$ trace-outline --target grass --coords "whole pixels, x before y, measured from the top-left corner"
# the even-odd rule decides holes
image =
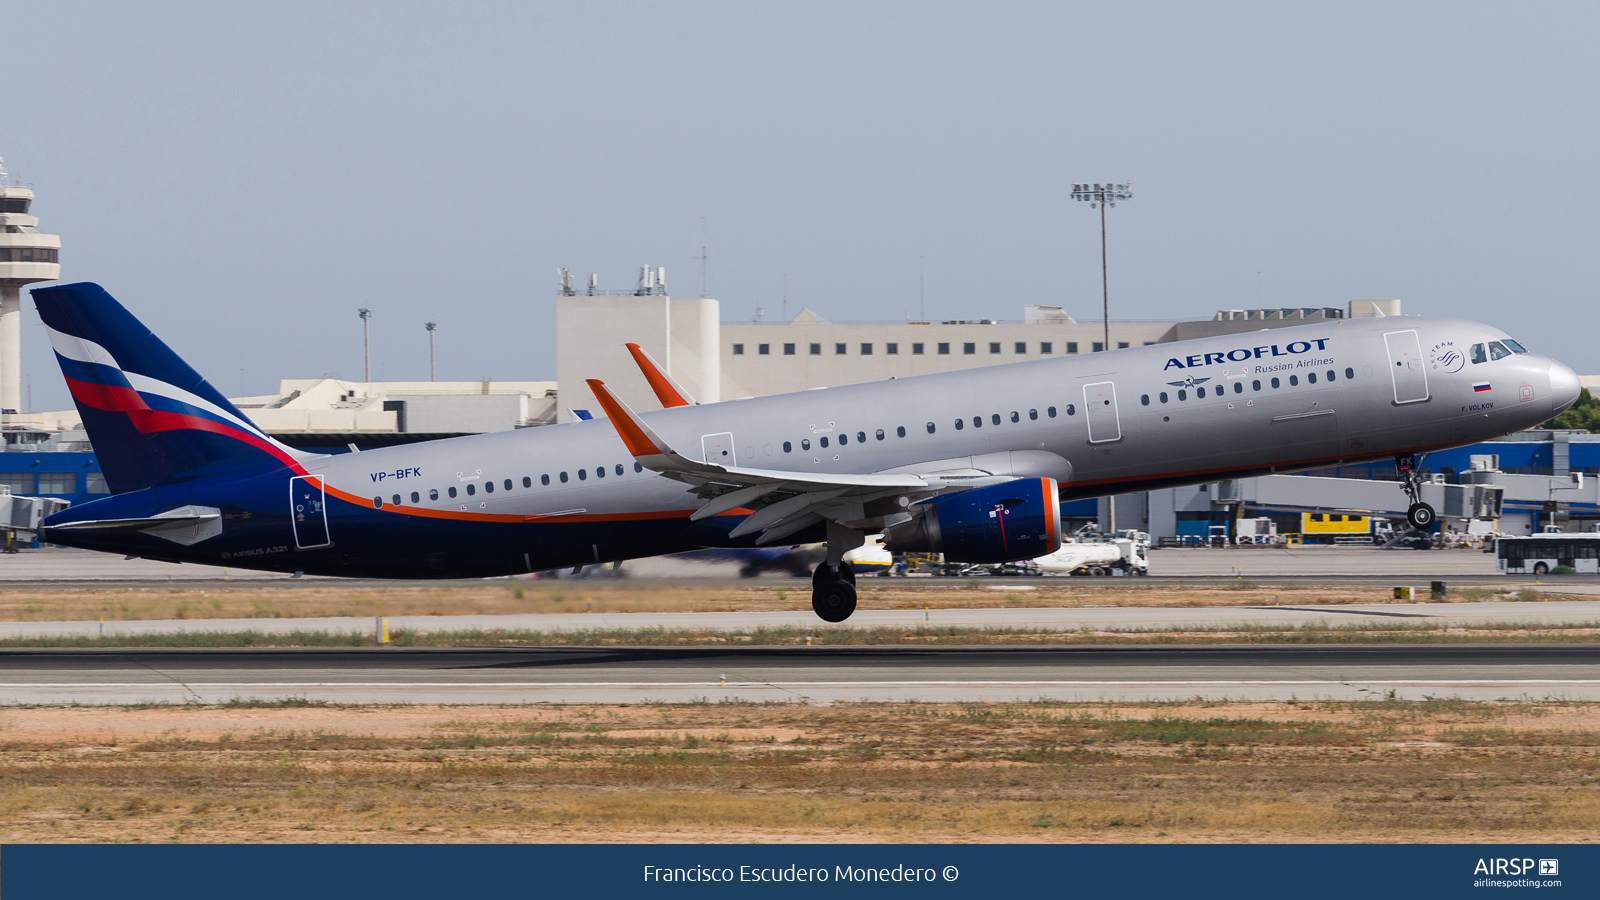
[[[6,710],[0,743],[9,765],[0,785],[0,841],[471,842],[648,841],[1329,841],[1560,842],[1590,839],[1600,821],[1600,704],[1564,702],[1379,701],[1363,703],[714,704],[441,708],[251,704],[132,708],[31,708]]]
[[[1285,624],[1230,623],[1213,626],[1135,627],[1098,631],[946,626],[889,626],[867,627],[790,626],[743,629],[586,629],[550,631],[506,629],[446,631],[393,630],[391,647],[546,647],[571,646],[664,647],[745,646],[802,646],[1168,644],[1269,644],[1587,642],[1600,641],[1600,622],[1556,623],[1482,622],[1469,627],[1410,621]],[[142,634],[11,637],[0,639],[0,648],[223,648],[374,647],[376,638],[369,632],[290,631],[279,633],[250,630],[238,632],[200,631]]]

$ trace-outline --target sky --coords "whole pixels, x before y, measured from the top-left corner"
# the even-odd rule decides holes
[[[62,235],[63,281],[98,281],[227,395],[275,393],[279,378],[362,377],[361,307],[371,308],[375,380],[427,379],[426,321],[437,321],[440,379],[552,380],[557,268],[599,275],[602,289],[632,289],[641,265],[664,266],[672,295],[699,296],[703,238],[707,290],[730,322],[810,308],[829,319],[1020,318],[1025,303],[1063,305],[1082,322],[1101,318],[1099,213],[1069,199],[1072,182],[1132,181],[1135,197],[1108,211],[1111,318],[1157,320],[1207,318],[1219,308],[1345,305],[1352,298],[1402,298],[1407,314],[1456,315],[1492,324],[1584,373],[1600,373],[1600,342],[1594,341],[1600,128],[1596,104],[1600,5],[1576,3],[1012,3],[870,2],[38,3],[2,2],[9,72],[0,99],[0,157],[34,190],[41,230]],[[25,299],[24,367],[31,410],[66,409],[70,403],[36,314]]]

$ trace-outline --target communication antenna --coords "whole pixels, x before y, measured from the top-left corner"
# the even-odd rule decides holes
[[[590,273],[588,281],[588,293],[591,297],[595,295],[598,285],[598,278],[597,273]]]
[[[558,269],[560,289],[561,296],[574,296],[575,292],[572,285],[572,277],[569,269],[565,268]]]
[[[667,294],[665,275],[665,267],[658,267],[656,273],[656,283],[659,293],[663,295]]]

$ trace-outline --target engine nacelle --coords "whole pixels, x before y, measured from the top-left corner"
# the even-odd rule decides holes
[[[996,563],[1035,558],[1053,553],[1061,546],[1058,484],[1053,478],[1029,478],[943,495],[918,504],[911,510],[913,519],[886,529],[884,546],[892,552],[918,552],[943,553],[947,561],[974,563]]]

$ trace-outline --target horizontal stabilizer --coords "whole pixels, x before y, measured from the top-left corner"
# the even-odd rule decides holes
[[[184,545],[190,545],[220,534],[222,530],[221,510],[216,507],[192,506],[182,507],[149,517],[89,520],[46,526],[49,530],[98,533],[110,533],[128,531],[139,531]]]

